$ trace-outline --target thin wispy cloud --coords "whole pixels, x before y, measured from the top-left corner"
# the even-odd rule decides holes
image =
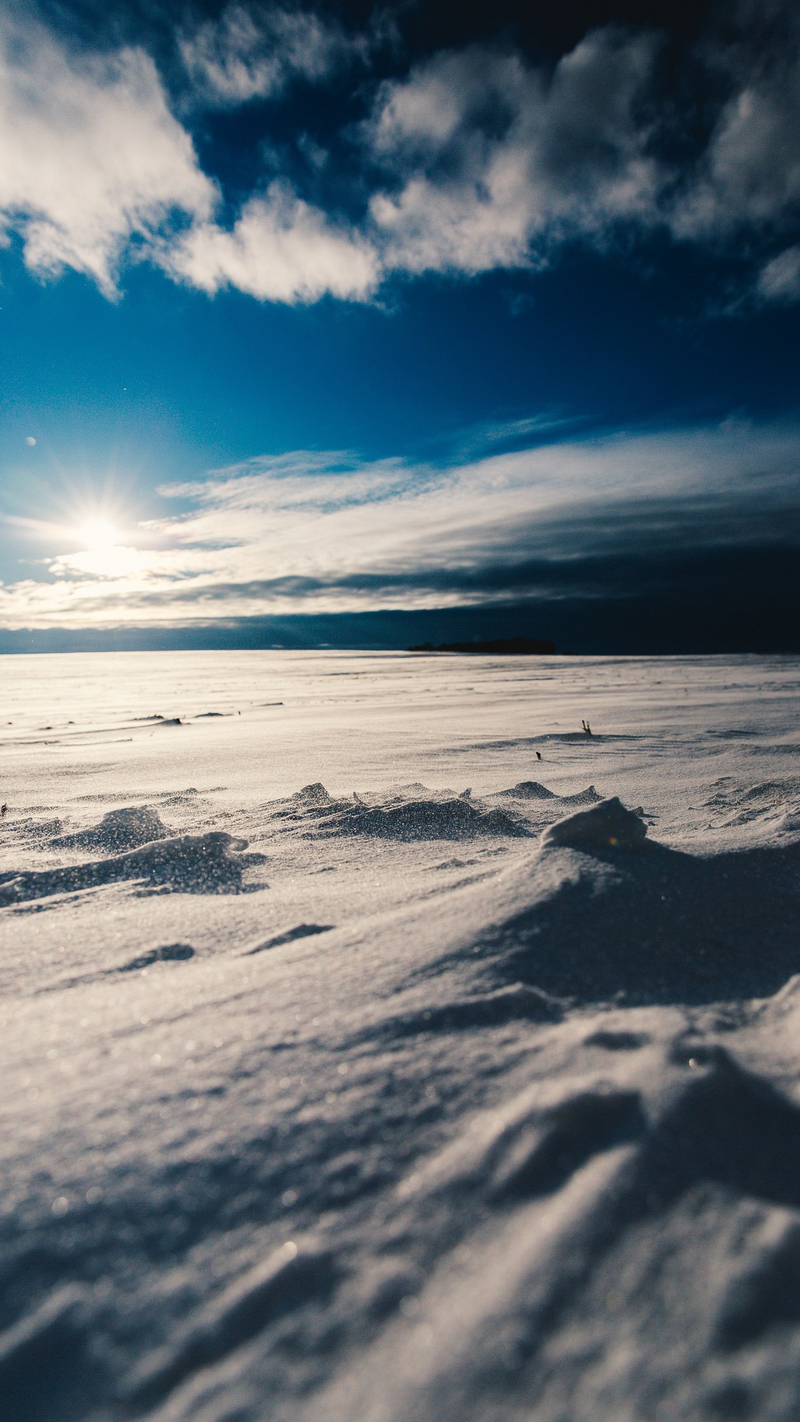
[[[254,460],[211,473],[202,481],[164,487],[165,516],[141,526],[126,546],[100,554],[55,548],[38,576],[0,588],[0,619],[6,627],[186,625],[264,615],[466,606],[505,600],[511,594],[546,599],[607,588],[623,566],[704,551],[800,545],[800,425],[754,425],[730,420],[722,425],[574,440],[440,467],[396,459],[369,463],[347,454],[296,453]],[[179,500],[185,512],[172,515],[168,505]]]
[[[766,263],[758,275],[756,286],[756,295],[765,302],[790,303],[800,300],[800,245],[796,245],[783,251]]]
[[[751,297],[766,302],[792,302],[800,296],[795,225],[800,221],[800,28],[789,5],[740,7],[729,17],[727,41],[704,41],[689,59],[704,85],[705,138],[683,132],[664,83],[659,32],[607,26],[590,32],[554,64],[533,63],[511,46],[482,43],[431,54],[381,83],[368,77],[376,33],[351,31],[311,10],[238,4],[175,32],[170,85],[143,44],[94,51],[69,43],[18,8],[0,22],[0,224],[7,235],[18,234],[29,268],[44,277],[72,267],[115,296],[125,262],[149,260],[178,282],[212,294],[227,286],[265,302],[308,303],[327,295],[346,300],[372,300],[388,278],[435,272],[467,277],[496,269],[536,271],[575,242],[601,249],[658,232],[709,251],[752,248]],[[297,82],[315,86],[323,105],[327,86],[355,64],[362,79],[352,101],[361,111],[359,122],[330,118],[323,144],[304,130],[248,167],[248,190],[226,193],[220,175],[201,162],[197,114],[267,101],[278,107]],[[335,180],[327,190],[321,176],[335,151]]]

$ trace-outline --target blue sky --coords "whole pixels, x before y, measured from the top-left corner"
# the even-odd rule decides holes
[[[334,641],[385,645],[457,635],[552,635],[566,650],[799,649],[796,559],[800,534],[800,26],[793,6],[762,0],[723,6],[569,4],[540,17],[512,4],[458,6],[94,5],[84,2],[7,8],[0,23],[0,648]]]

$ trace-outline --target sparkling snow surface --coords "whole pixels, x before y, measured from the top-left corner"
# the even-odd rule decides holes
[[[788,658],[569,659],[253,652],[3,657],[0,1002],[0,1415],[4,1422],[506,1422],[627,1422],[800,1417],[800,977],[800,660]]]

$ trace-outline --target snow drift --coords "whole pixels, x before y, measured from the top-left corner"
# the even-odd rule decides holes
[[[8,811],[0,822],[0,1046],[4,1077],[0,1230],[0,1412],[16,1422],[515,1422],[642,1422],[647,1419],[795,1421],[800,1405],[800,942],[800,839],[796,777],[798,664],[791,660],[553,661],[515,669],[389,657],[187,654],[178,679],[171,658],[121,659],[110,706],[83,669],[61,728],[51,711],[65,658],[39,660],[40,703],[13,705],[4,746]],[[212,716],[215,677],[242,716]],[[153,736],[152,706],[181,732]],[[576,729],[590,712],[593,738]]]

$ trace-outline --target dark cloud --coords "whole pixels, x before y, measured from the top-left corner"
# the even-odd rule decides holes
[[[509,563],[488,561],[479,567],[344,575],[334,581],[303,577],[268,578],[218,583],[204,591],[196,609],[199,618],[215,604],[231,604],[241,599],[256,599],[269,603],[277,599],[301,601],[322,594],[361,593],[372,606],[400,592],[414,595],[459,593],[467,606],[472,598],[484,600],[524,596],[548,602],[566,599],[631,599],[659,595],[675,595],[678,588],[701,583],[709,590],[746,570],[759,582],[746,593],[749,599],[761,597],[767,590],[787,592],[794,582],[800,554],[800,539],[795,543],[753,543],[749,546],[677,548],[664,550],[658,555],[631,552],[557,559],[532,558]],[[185,595],[178,586],[140,596],[142,610],[158,607],[168,612],[172,603],[184,601]]]
[[[604,576],[611,586],[600,588],[597,567],[589,570],[596,586],[591,596],[565,585],[559,598],[517,595],[510,587],[505,598],[493,603],[417,611],[387,610],[360,613],[241,618],[181,627],[129,626],[106,632],[96,629],[0,632],[0,652],[39,652],[73,650],[268,647],[272,645],[299,647],[402,648],[423,642],[468,641],[520,634],[555,639],[559,652],[587,654],[800,653],[800,589],[796,575],[798,550],[769,547],[701,551],[662,560],[659,565],[608,564]],[[640,582],[627,581],[632,573]]]

